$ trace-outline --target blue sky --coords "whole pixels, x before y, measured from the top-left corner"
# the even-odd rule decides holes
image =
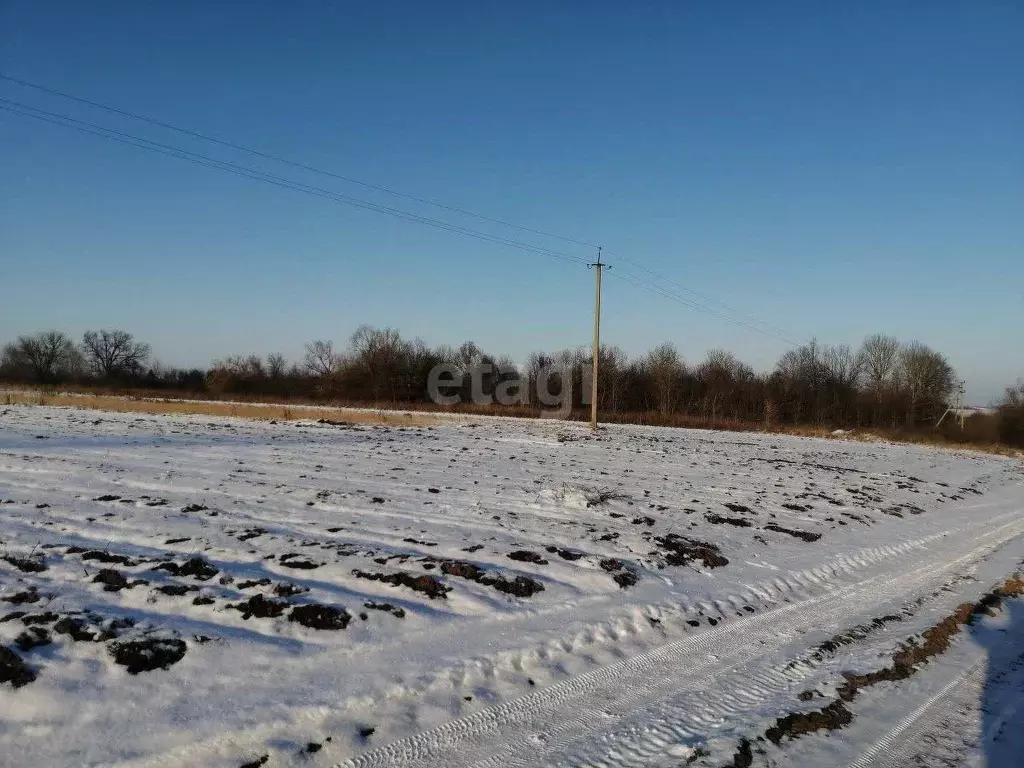
[[[785,330],[788,339],[855,344],[876,330],[924,342],[947,354],[967,381],[971,401],[986,402],[1024,372],[1024,7],[1015,2],[431,3],[91,3],[0,0],[0,71],[334,172],[592,243]],[[0,111],[0,273],[6,290],[0,308],[0,340],[51,326],[78,336],[86,328],[123,326],[149,342],[167,364],[202,364],[224,354],[281,351],[294,360],[307,340],[330,337],[342,343],[360,323],[392,326],[435,345],[473,339],[486,349],[522,358],[533,350],[588,344],[591,330],[592,274],[582,266],[479,241],[252,181]],[[726,347],[759,369],[769,369],[788,345],[615,279],[636,266],[615,256],[605,291],[603,339],[635,354],[668,339],[692,362],[714,347]],[[515,232],[226,150],[2,81],[0,96],[410,211],[589,258],[587,248]]]

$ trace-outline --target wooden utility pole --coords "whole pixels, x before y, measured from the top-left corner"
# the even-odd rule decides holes
[[[592,429],[597,430],[598,388],[598,378],[600,343],[600,317],[602,269],[610,266],[601,262],[601,247],[598,247],[598,257],[595,263],[588,264],[588,268],[592,267],[596,269],[595,276],[596,280],[595,299],[594,326],[592,379],[591,394],[591,415],[590,424]]]
[[[966,417],[965,392],[965,382],[960,380],[957,384],[956,396],[953,405],[946,409],[936,424],[936,428],[942,424],[947,415],[954,414],[954,418],[959,424],[961,430],[964,430]]]

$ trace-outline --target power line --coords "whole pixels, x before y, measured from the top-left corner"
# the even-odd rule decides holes
[[[364,200],[217,159],[201,154],[73,118],[69,116],[43,110],[0,97],[0,109],[19,115],[39,120],[191,162],[196,164],[331,200],[358,208],[369,210],[490,242],[583,265],[587,263],[584,259],[565,253],[457,225]]]
[[[723,321],[737,326],[749,331],[772,338],[794,347],[798,347],[799,343],[780,335],[721,313],[687,299],[677,293],[670,290],[647,279],[620,269],[609,273],[614,277],[622,280],[636,287],[693,309],[704,312]]]
[[[670,283],[683,291],[706,301],[715,303],[734,315],[746,318],[770,331],[784,336],[788,334],[786,330],[762,320],[750,314],[734,308],[721,300],[690,288],[664,274],[646,267],[629,257],[622,254],[609,253],[610,256],[615,256],[632,264],[638,269],[659,280]]]
[[[495,243],[586,265],[586,260],[561,252],[461,226],[299,182],[140,137],[1,98],[4,102],[38,114],[6,110],[19,114],[182,159],[202,165],[370,210]],[[71,94],[43,85],[0,73],[0,78],[19,85],[164,128],[198,139],[325,176],[506,227],[587,247],[599,247],[586,241],[536,229],[363,181],[207,135],[169,123]],[[622,254],[610,254],[629,262],[639,270],[704,301],[714,303],[733,315],[747,318],[762,329],[740,319],[727,316],[702,304],[682,298],[679,294],[649,280],[640,278],[646,285],[624,278],[638,286],[743,328],[794,344],[785,337],[786,331],[747,313],[735,309],[723,301],[695,290]]]
[[[598,246],[587,242],[517,224],[503,219],[483,215],[466,209],[420,197],[332,172],[269,153],[210,136],[166,122],[114,107],[38,84],[0,73],[0,78],[18,85],[61,97],[116,114],[162,127],[195,138],[325,176],[452,212],[486,221],[522,231],[590,248]]]

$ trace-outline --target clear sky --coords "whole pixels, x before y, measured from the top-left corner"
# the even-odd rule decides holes
[[[969,400],[982,404],[1024,373],[1024,5],[1015,0],[959,2],[315,2],[48,2],[0,0],[0,72],[358,179],[607,247],[614,267],[605,284],[603,340],[636,354],[669,339],[693,362],[711,347],[725,347],[763,371],[789,346],[623,281],[637,263],[785,330],[786,338],[855,344],[876,330],[928,344],[947,354],[968,383]],[[311,338],[345,340],[360,323],[392,326],[435,345],[473,339],[485,349],[522,359],[528,352],[590,343],[593,273],[580,265],[476,240],[260,183],[0,111],[0,340],[52,326],[77,336],[87,328],[122,326],[150,343],[163,362],[189,366],[229,354],[279,351],[294,360]],[[110,126],[359,197],[589,258],[587,248],[509,230],[194,141],[159,128],[0,81],[0,97]]]

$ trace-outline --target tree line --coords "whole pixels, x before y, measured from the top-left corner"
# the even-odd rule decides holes
[[[583,408],[583,383],[592,362],[589,347],[531,354],[525,363],[517,366],[509,357],[487,353],[470,340],[458,346],[429,346],[420,339],[404,339],[396,329],[360,326],[341,349],[329,340],[310,341],[301,360],[289,362],[281,354],[233,356],[214,361],[208,369],[182,369],[160,365],[152,359],[150,346],[119,329],[87,331],[78,344],[59,330],[23,336],[4,346],[0,360],[0,378],[9,382],[51,385],[68,384],[142,388],[222,396],[302,398],[365,403],[429,403],[426,383],[431,370],[444,363],[456,369],[456,388],[463,388],[468,402],[473,372],[484,394],[491,394],[501,382],[516,378],[531,388],[547,369],[558,369],[565,384],[572,384],[573,406]],[[684,416],[710,424],[726,421],[782,425],[812,425],[845,428],[871,427],[913,430],[932,427],[946,409],[957,386],[956,373],[944,355],[917,341],[903,342],[882,334],[873,334],[857,348],[811,342],[784,353],[770,372],[758,372],[726,350],[713,349],[699,362],[686,362],[674,344],[666,342],[633,359],[616,346],[602,346],[599,355],[599,409],[606,414],[643,415],[671,424],[673,416]],[[1024,445],[1024,383],[1008,389],[995,418],[988,421],[978,437]]]

